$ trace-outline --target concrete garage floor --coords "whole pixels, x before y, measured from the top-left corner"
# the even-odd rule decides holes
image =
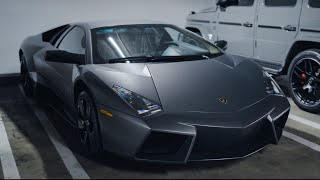
[[[99,158],[87,158],[78,153],[74,137],[75,130],[47,105],[40,102],[35,103],[25,98],[18,86],[13,84],[13,85],[0,86],[0,113],[5,129],[14,159],[13,163],[5,157],[11,152],[3,153],[5,147],[0,147],[1,163],[0,178],[18,175],[13,172],[8,172],[16,167],[21,178],[79,178],[83,177],[96,178],[320,178],[320,138],[319,129],[306,125],[295,120],[289,119],[286,129],[286,131],[302,138],[310,144],[314,143],[314,149],[286,137],[282,137],[279,146],[271,145],[262,151],[242,160],[222,161],[202,162],[190,163],[186,165],[175,165],[155,164],[130,161],[108,153]],[[292,102],[292,109],[291,114],[292,118],[301,117],[320,124],[320,115],[311,114],[301,111]],[[47,126],[53,124],[52,128]],[[318,151],[314,150],[318,147]]]

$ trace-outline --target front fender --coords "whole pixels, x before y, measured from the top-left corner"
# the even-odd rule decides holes
[[[94,99],[96,105],[102,105],[122,112],[133,116],[138,116],[136,112],[128,105],[113,91],[112,87],[108,86],[104,81],[93,73],[85,70],[86,71],[82,73],[81,78],[77,78],[80,79],[85,83]]]

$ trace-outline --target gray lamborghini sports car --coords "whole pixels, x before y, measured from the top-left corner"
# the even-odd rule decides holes
[[[172,25],[152,22],[101,22],[70,23],[24,39],[19,52],[21,64],[21,75],[25,94],[32,97],[38,91],[40,86],[50,90],[77,116],[70,122],[79,129],[79,142],[89,155],[108,151],[131,159],[160,162],[183,163],[194,161],[232,159],[246,157],[260,150],[269,144],[277,144],[282,134],[290,109],[288,101],[279,87],[269,74],[253,61],[227,54],[221,50],[221,42],[214,45],[193,33]]]

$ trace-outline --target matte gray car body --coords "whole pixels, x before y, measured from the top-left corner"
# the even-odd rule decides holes
[[[225,53],[213,59],[182,62],[162,63],[133,63],[93,64],[93,60],[91,40],[91,29],[99,27],[127,24],[156,24],[152,22],[91,22],[71,24],[69,28],[78,26],[84,29],[86,34],[86,64],[80,65],[48,62],[44,60],[45,52],[57,48],[49,42],[44,42],[41,34],[26,38],[21,45],[20,54],[25,56],[29,73],[35,85],[42,85],[52,90],[74,111],[76,86],[81,83],[88,87],[98,110],[104,109],[113,114],[112,118],[98,112],[103,149],[131,159],[177,163],[192,161],[231,159],[245,157],[263,148],[269,144],[276,144],[280,138],[290,110],[290,106],[285,96],[268,94],[265,90],[264,78],[262,68],[254,62],[246,59],[239,59]],[[112,88],[115,84],[138,94],[162,106],[163,112],[154,116],[140,117]],[[163,147],[172,149],[156,152]],[[221,98],[226,99],[225,103],[221,103]],[[169,153],[160,153],[164,151]]]

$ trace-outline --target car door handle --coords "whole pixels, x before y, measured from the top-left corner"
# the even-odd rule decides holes
[[[283,29],[287,31],[296,31],[296,27],[289,25],[288,25],[283,28]]]
[[[248,22],[247,22],[243,24],[243,26],[248,27],[253,27],[253,24]]]

